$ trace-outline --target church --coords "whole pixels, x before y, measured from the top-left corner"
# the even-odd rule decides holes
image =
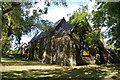
[[[43,32],[39,32],[33,37],[29,43],[28,53],[26,54],[29,59],[35,59],[43,63],[50,64],[54,64],[66,66],[79,65],[77,64],[81,65],[85,64],[94,63],[94,56],[96,55],[90,55],[90,54],[89,50],[81,50],[80,48],[82,43],[79,37],[79,35],[76,35],[74,29],[77,26],[69,24],[64,18],[58,21],[53,25],[52,26],[50,30]]]

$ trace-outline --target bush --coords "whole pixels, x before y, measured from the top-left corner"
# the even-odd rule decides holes
[[[20,54],[20,51],[16,50],[12,50],[7,53],[9,54]]]

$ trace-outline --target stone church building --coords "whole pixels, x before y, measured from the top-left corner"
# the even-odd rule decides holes
[[[85,64],[94,63],[95,57],[95,55],[91,55],[89,51],[85,52],[84,51],[84,55],[81,55],[80,46],[79,44],[81,43],[79,39],[80,39],[78,34],[77,36],[74,32],[75,25],[72,25],[66,22],[64,18],[58,21],[53,25],[52,26],[50,30],[44,32],[40,32],[35,35],[31,40],[29,43],[29,48],[27,56],[30,59],[35,59],[43,63],[50,64],[65,65],[69,66],[70,65],[80,65]]]

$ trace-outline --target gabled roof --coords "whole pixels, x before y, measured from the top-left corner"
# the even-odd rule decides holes
[[[67,31],[72,31],[70,30],[74,27],[72,25],[66,22],[62,24],[60,28],[56,31],[55,35],[57,35]]]
[[[72,29],[72,25],[66,22],[64,18],[59,20],[59,21],[57,21],[54,25],[52,25],[52,29],[48,31],[45,32],[39,32],[33,37],[30,42],[34,42],[36,40],[40,39],[40,38],[46,37],[46,36],[50,35],[51,33],[55,31],[55,33],[53,35],[56,35],[68,31]],[[56,31],[55,30],[56,30]]]

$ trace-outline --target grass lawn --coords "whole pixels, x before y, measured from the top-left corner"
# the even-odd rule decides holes
[[[25,80],[23,79],[32,80],[120,80],[120,66],[118,65],[100,65],[102,66],[94,65],[77,66],[62,66],[52,65],[42,64],[38,62],[33,61],[29,61],[22,58],[11,58],[5,57],[7,58],[2,58],[2,80]]]

